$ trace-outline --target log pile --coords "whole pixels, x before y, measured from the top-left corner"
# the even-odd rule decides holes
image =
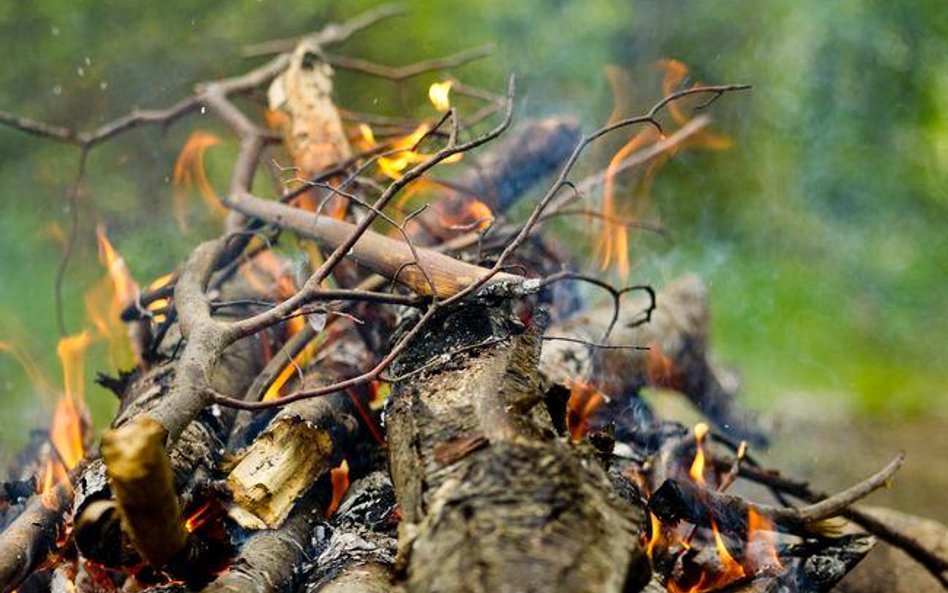
[[[101,438],[72,469],[38,495],[41,464],[55,454],[41,435],[23,452],[0,490],[0,591],[247,591],[275,593],[538,591],[828,591],[868,553],[877,537],[905,550],[942,583],[947,579],[945,550],[852,505],[891,480],[902,458],[850,489],[830,497],[758,466],[746,448],[766,441],[765,431],[736,404],[736,384],[709,362],[707,290],[697,277],[684,277],[658,290],[645,285],[622,288],[571,270],[578,254],[561,249],[542,230],[550,216],[566,213],[561,194],[596,185],[569,179],[586,147],[612,131],[639,125],[665,130],[664,110],[742,90],[746,85],[694,86],[675,91],[646,112],[583,135],[571,117],[513,122],[514,84],[500,95],[451,82],[460,101],[480,105],[472,115],[446,104],[439,120],[418,122],[339,111],[333,100],[332,67],[348,68],[397,80],[461,66],[483,52],[468,52],[398,69],[329,54],[330,47],[397,12],[386,6],[304,37],[266,45],[276,56],[243,76],[200,84],[194,94],[168,109],[135,113],[87,133],[4,115],[0,120],[22,131],[77,145],[84,156],[102,142],[143,125],[170,124],[205,108],[225,122],[241,145],[223,205],[229,212],[222,235],[202,242],[170,277],[138,292],[121,317],[136,326],[138,365],[118,378],[101,380],[120,397],[120,410]],[[640,395],[654,387],[678,390],[709,420],[693,429],[655,417]],[[633,168],[655,159],[709,124],[700,115],[627,157],[621,167]],[[310,276],[296,286],[279,272],[261,286],[250,270],[265,257],[283,271],[292,250],[310,255]],[[252,192],[254,175],[273,160],[291,160],[296,178],[268,200]],[[762,483],[774,493],[770,504],[724,492],[738,479]],[[612,299],[601,306],[581,287],[603,288]],[[266,123],[247,114],[266,95]],[[534,204],[523,218],[509,212],[526,197]],[[291,289],[274,293],[274,284],[288,281]],[[809,503],[797,509],[789,496]]]

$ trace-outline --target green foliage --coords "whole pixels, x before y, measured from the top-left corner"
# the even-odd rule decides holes
[[[712,281],[717,345],[725,358],[745,369],[749,395],[759,404],[788,390],[805,389],[836,394],[869,411],[911,412],[945,396],[944,384],[948,253],[948,102],[948,16],[938,3],[778,0],[758,9],[741,2],[645,1],[486,0],[478,2],[411,2],[408,17],[380,25],[336,50],[388,64],[404,64],[494,42],[495,57],[454,71],[464,81],[499,90],[508,71],[519,74],[519,118],[565,111],[582,117],[589,128],[607,118],[612,103],[601,66],[617,63],[630,71],[635,86],[628,93],[636,110],[650,105],[661,93],[654,61],[670,56],[689,64],[696,79],[711,83],[751,82],[754,93],[724,97],[711,110],[717,128],[736,139],[730,152],[685,152],[662,171],[652,194],[656,209],[673,234],[670,242],[640,237],[634,244],[635,282],[656,282],[693,268]],[[242,72],[260,60],[239,58],[242,44],[303,33],[376,4],[364,0],[328,5],[297,0],[230,3],[183,0],[146,3],[42,0],[0,3],[0,47],[6,56],[0,74],[0,109],[86,130],[138,106],[159,107],[179,99],[198,81]],[[174,158],[193,126],[219,131],[225,143],[208,151],[208,171],[220,192],[236,147],[208,116],[198,115],[166,131],[142,129],[93,152],[80,201],[79,242],[65,282],[67,326],[74,332],[83,323],[82,293],[103,274],[95,256],[94,224],[102,221],[140,283],[171,270],[197,241],[215,228],[194,201],[192,234],[182,235],[173,222],[169,181]],[[34,356],[54,384],[58,383],[53,285],[60,252],[45,230],[50,223],[69,226],[64,196],[75,172],[76,150],[0,128],[0,340],[15,340]],[[424,90],[436,74],[398,86],[349,73],[338,73],[339,102],[350,109],[387,114],[426,110]],[[50,410],[33,404],[35,393],[11,359],[0,354],[0,413],[12,421],[0,436],[0,450],[13,448],[25,438],[27,426],[44,427]],[[97,387],[87,396],[99,421],[107,417],[113,400]],[[86,373],[106,369],[104,347],[95,347]],[[589,169],[608,159],[607,145],[590,153]]]

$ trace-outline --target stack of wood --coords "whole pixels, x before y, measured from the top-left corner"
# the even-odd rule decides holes
[[[242,146],[224,204],[230,211],[224,235],[198,245],[167,286],[144,291],[123,317],[143,326],[140,367],[105,382],[120,399],[119,411],[97,447],[65,479],[41,496],[32,494],[44,438],[27,451],[1,490],[0,592],[138,590],[293,592],[629,591],[652,590],[829,591],[872,547],[874,539],[862,532],[841,536],[831,519],[842,516],[903,548],[943,580],[945,554],[851,504],[890,480],[901,460],[846,492],[829,497],[757,466],[745,450],[766,435],[734,402],[736,384],[709,362],[707,290],[697,277],[680,278],[658,291],[640,286],[638,299],[595,279],[562,270],[577,263],[538,230],[556,202],[583,147],[608,131],[636,123],[659,125],[658,114],[667,103],[699,94],[717,96],[743,86],[694,87],[665,98],[648,113],[583,137],[572,118],[529,119],[511,128],[512,87],[506,98],[455,85],[487,105],[468,119],[450,107],[440,121],[423,123],[420,134],[408,135],[418,122],[339,112],[332,98],[332,64],[401,79],[465,62],[472,53],[396,70],[328,54],[327,48],[393,12],[385,7],[301,39],[270,43],[277,57],[244,76],[200,85],[193,96],[166,110],[133,114],[93,132],[79,133],[17,118],[19,129],[80,145],[84,153],[108,138],[144,123],[167,123],[206,107],[231,127]],[[241,272],[263,253],[286,258],[278,243],[312,254],[312,276],[279,302]],[[714,426],[691,429],[655,417],[640,395],[648,387],[678,390]],[[294,163],[298,183],[270,201],[253,195],[250,184],[273,143]],[[736,480],[752,480],[770,487],[781,506],[765,505],[723,492]],[[397,210],[395,196],[420,185],[442,199],[438,209]],[[508,210],[546,179],[559,175],[523,223],[507,222]],[[233,100],[267,88],[269,129],[248,117]],[[391,141],[355,147],[355,122],[394,129]],[[613,300],[601,307],[576,285],[585,281],[605,287]],[[436,166],[462,153],[470,167],[445,177]],[[491,217],[446,221],[444,213],[466,213],[475,200]],[[772,542],[772,562],[759,562],[753,551],[764,535]],[[665,139],[631,157],[644,163],[670,146]],[[150,302],[171,298],[159,321],[149,311]],[[478,136],[478,124],[491,116],[500,123]],[[567,317],[564,299],[584,306]],[[791,507],[788,496],[810,505]]]

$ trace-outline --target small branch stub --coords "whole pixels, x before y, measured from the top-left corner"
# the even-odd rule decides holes
[[[111,486],[122,520],[122,524],[140,555],[152,566],[164,566],[185,547],[188,536],[179,507],[169,460],[164,445],[166,431],[159,423],[145,416],[140,416],[121,427],[107,432],[103,435],[101,448]]]

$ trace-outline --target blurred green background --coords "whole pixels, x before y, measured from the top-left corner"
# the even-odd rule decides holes
[[[645,110],[662,94],[656,60],[675,57],[690,66],[694,81],[753,83],[754,92],[725,96],[712,107],[715,130],[732,136],[735,146],[726,152],[683,152],[662,170],[652,191],[654,210],[671,232],[668,239],[637,236],[632,244],[633,281],[660,284],[685,271],[697,271],[710,283],[713,302],[713,337],[719,358],[743,371],[745,401],[778,424],[777,458],[830,487],[875,464],[900,446],[910,449],[909,478],[948,488],[946,431],[948,296],[948,13],[941,2],[774,0],[759,10],[741,2],[605,0],[594,2],[486,0],[460,3],[408,2],[409,15],[377,26],[334,50],[392,65],[403,64],[493,42],[493,57],[451,71],[463,81],[499,90],[508,71],[519,75],[518,118],[565,112],[582,118],[587,131],[607,120],[613,99],[602,67],[616,64],[629,72],[628,115]],[[87,130],[137,107],[162,107],[182,97],[198,81],[240,73],[260,61],[240,58],[241,45],[305,32],[377,4],[365,1],[326,3],[266,0],[231,3],[186,0],[146,3],[76,0],[0,2],[0,110]],[[95,224],[102,221],[140,283],[170,271],[197,241],[215,232],[195,199],[192,232],[183,235],[173,221],[169,180],[176,154],[195,126],[226,133],[209,116],[197,115],[169,129],[142,128],[93,151],[81,195],[78,249],[65,277],[66,321],[71,332],[82,328],[85,317],[82,294],[104,274],[96,259]],[[52,286],[61,251],[52,224],[68,229],[67,189],[77,168],[78,150],[0,127],[0,341],[13,341],[34,358],[53,384],[61,384]],[[24,443],[29,429],[46,427],[53,403],[40,398],[12,357],[0,354],[0,461]],[[363,112],[432,114],[423,93],[435,74],[398,86],[359,75],[338,73],[338,103]],[[90,377],[109,366],[105,344],[94,345],[87,363],[88,401],[100,426],[115,403]],[[235,149],[231,140],[208,153],[209,176],[221,189]],[[624,137],[590,153],[587,170],[602,166]],[[893,495],[921,512],[926,493]]]

